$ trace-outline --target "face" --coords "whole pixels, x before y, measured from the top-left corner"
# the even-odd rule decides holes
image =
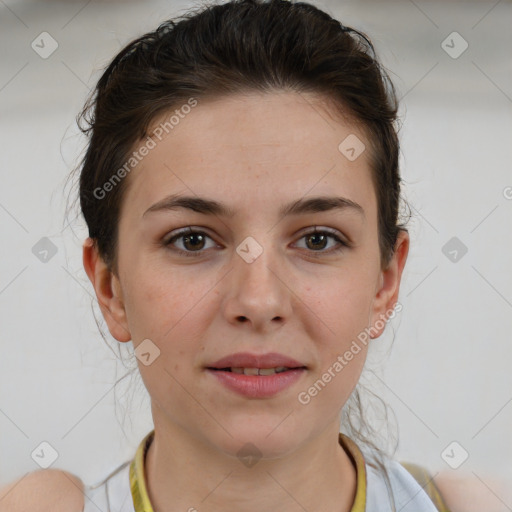
[[[342,409],[362,371],[368,345],[359,341],[357,353],[353,341],[395,305],[407,247],[406,239],[387,270],[381,270],[377,226],[377,202],[365,149],[356,160],[347,158],[338,147],[351,134],[370,147],[364,133],[352,123],[330,115],[319,97],[286,92],[232,96],[198,103],[161,141],[154,137],[156,144],[131,172],[120,215],[117,276],[109,276],[112,293],[106,293],[98,280],[107,271],[97,259],[95,268],[84,252],[84,263],[95,285],[111,334],[120,341],[132,340],[135,349],[149,354],[137,364],[151,398],[155,425],[164,425],[176,432],[183,430],[196,439],[226,453],[235,454],[245,442],[253,442],[267,457],[282,456],[334,425],[337,430]],[[210,367],[219,359],[242,351],[257,355],[276,353],[289,357],[307,368],[293,372],[288,386],[267,396],[246,395],[225,385]],[[164,208],[161,203],[171,196],[214,201],[224,209],[200,208],[190,203]],[[307,202],[320,197],[331,201]]]

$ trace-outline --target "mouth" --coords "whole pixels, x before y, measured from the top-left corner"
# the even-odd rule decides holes
[[[298,367],[288,367],[280,366],[278,367],[267,368],[233,367],[219,368],[209,367],[206,369],[222,372],[228,372],[237,374],[241,374],[253,376],[268,376],[300,369],[306,369],[306,366]]]
[[[307,366],[293,367],[277,366],[268,368],[250,367],[221,367],[223,368],[209,367],[206,368],[206,373],[214,377],[213,383],[220,383],[225,389],[250,399],[269,399],[290,388],[297,385],[298,381],[306,375]]]

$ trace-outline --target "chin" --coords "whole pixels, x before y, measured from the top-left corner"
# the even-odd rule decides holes
[[[229,455],[237,458],[253,456],[257,458],[276,459],[284,457],[295,450],[304,440],[297,429],[292,424],[285,425],[286,421],[279,425],[283,418],[266,422],[260,421],[251,423],[251,420],[246,418],[244,423],[238,425],[226,424],[224,426],[231,436],[222,430],[221,439],[211,440],[220,450]]]

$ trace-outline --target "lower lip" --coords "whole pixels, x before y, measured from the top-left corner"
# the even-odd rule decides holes
[[[296,383],[307,370],[303,368],[298,368],[271,375],[264,375],[258,376],[241,374],[225,371],[220,371],[207,369],[207,371],[215,376],[224,385],[228,388],[240,394],[250,398],[264,398],[272,396]]]

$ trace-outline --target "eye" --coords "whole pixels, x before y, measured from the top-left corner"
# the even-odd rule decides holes
[[[350,246],[347,242],[343,241],[337,234],[338,233],[325,228],[317,231],[316,226],[314,230],[302,235],[301,240],[306,238],[306,248],[310,248],[314,252],[325,254],[332,254],[341,251]],[[339,245],[332,250],[324,251],[329,238],[337,242]]]
[[[169,238],[165,239],[162,243],[165,247],[169,247],[174,251],[181,255],[189,257],[196,257],[201,256],[205,247],[206,239],[214,240],[204,232],[189,227],[179,231]],[[350,247],[350,244],[342,240],[335,231],[332,231],[325,228],[318,230],[316,228],[313,231],[303,234],[299,240],[306,239],[306,249],[310,249],[313,252],[323,254],[331,254],[336,253]],[[338,246],[328,251],[324,250],[329,238],[337,242]],[[173,246],[179,240],[185,250]]]
[[[202,251],[200,250],[204,248],[205,240],[208,239],[213,240],[205,232],[191,229],[190,227],[180,231],[170,238],[163,241],[163,245],[167,247],[172,245],[176,241],[182,239],[184,250],[177,248],[171,248],[179,254],[189,257],[194,257],[202,255]]]

